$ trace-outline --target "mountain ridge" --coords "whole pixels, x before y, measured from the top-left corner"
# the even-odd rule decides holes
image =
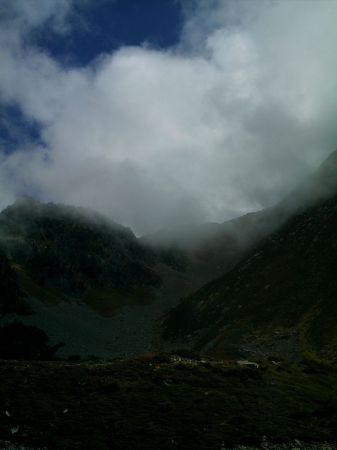
[[[318,195],[308,208],[303,207],[286,221],[283,226],[260,242],[228,273],[208,284],[186,299],[166,317],[164,336],[170,340],[177,338],[189,338],[191,346],[200,350],[219,352],[234,351],[238,353],[261,354],[283,357],[300,357],[304,353],[310,353],[334,359],[337,357],[337,328],[333,319],[337,314],[337,306],[334,301],[337,295],[335,250],[337,246],[335,231],[337,224],[337,195],[325,190],[325,196]],[[336,163],[336,153],[332,159]],[[255,349],[252,343],[255,339]],[[335,187],[335,180],[331,185]]]
[[[224,313],[219,305],[212,297],[212,289],[221,291],[226,288],[224,279],[234,278],[239,266],[244,272],[238,279],[252,276],[257,267],[265,276],[266,292],[272,288],[275,273],[281,273],[286,263],[277,268],[279,250],[283,248],[289,255],[298,243],[292,240],[290,231],[284,235],[286,229],[293,225],[295,234],[306,239],[306,249],[310,249],[310,242],[316,238],[307,228],[305,216],[309,210],[313,211],[314,223],[318,231],[320,222],[330,230],[325,239],[333,239],[333,230],[329,224],[336,217],[325,213],[324,202],[335,202],[333,194],[336,189],[337,152],[334,152],[318,169],[277,205],[257,212],[250,213],[222,224],[207,224],[196,229],[196,235],[202,238],[198,245],[190,245],[191,240],[184,246],[174,245],[169,236],[165,244],[137,238],[130,229],[122,226],[99,214],[80,208],[49,203],[43,204],[31,198],[25,198],[6,208],[0,215],[0,246],[7,255],[10,269],[16,273],[15,278],[19,289],[39,312],[40,319],[30,319],[30,324],[44,327],[46,333],[50,328],[62,340],[69,327],[67,316],[73,309],[79,316],[77,335],[80,340],[84,327],[93,327],[93,335],[100,336],[103,324],[95,314],[112,319],[111,324],[117,334],[111,334],[105,325],[105,336],[112,348],[117,349],[119,334],[127,331],[134,336],[127,344],[127,333],[123,338],[129,353],[133,344],[135,348],[154,349],[158,344],[156,335],[161,323],[158,319],[164,314],[167,320],[165,332],[169,342],[177,330],[185,338],[191,334],[189,345],[199,350],[220,351],[224,345],[215,345],[214,340],[220,342],[221,334],[215,330],[198,332],[198,327],[206,329],[205,322],[220,321]],[[307,334],[279,323],[271,333],[270,342],[280,349],[275,352],[297,358],[301,352],[298,340]],[[241,345],[239,337],[230,344],[244,353],[246,348],[262,354],[270,335],[263,328],[260,336],[255,336],[255,346]],[[249,291],[241,288],[240,309],[235,312],[235,301],[231,305],[233,317],[240,317],[245,310],[253,323],[259,324],[258,317],[241,305],[241,297],[249,297]],[[264,260],[264,266],[254,257],[248,273],[242,267],[261,247],[265,253],[267,246],[270,250]],[[312,322],[316,311],[313,304],[312,310],[301,311],[310,316],[305,326]],[[194,300],[206,317],[201,320],[195,311]],[[147,334],[140,346],[136,340],[145,329]],[[231,287],[231,299],[235,299],[237,286]],[[188,305],[181,321],[178,317],[184,306]],[[230,332],[240,337],[240,326]],[[60,323],[57,330],[52,323],[57,317]],[[280,242],[278,251],[270,242]],[[310,272],[308,287],[315,277]],[[317,243],[314,253],[319,256],[319,247]],[[269,266],[274,267],[273,273],[267,271]],[[64,319],[67,329],[61,330]],[[186,299],[175,309],[181,298]],[[253,283],[254,289],[264,291]],[[301,267],[298,260],[294,266]],[[81,305],[91,308],[86,311]],[[264,314],[260,306],[260,317]],[[326,245],[324,239],[319,245]],[[274,353],[267,349],[266,354]]]

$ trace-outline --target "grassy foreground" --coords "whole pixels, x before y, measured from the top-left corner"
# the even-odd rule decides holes
[[[264,436],[271,442],[287,442],[296,439],[306,442],[335,442],[337,426],[337,370],[311,362],[297,366],[291,366],[286,363],[267,363],[258,368],[238,366],[237,362],[184,360],[165,355],[148,355],[134,360],[107,362],[44,362],[0,361],[0,440],[15,442],[36,448],[71,449],[211,449],[230,448],[239,444],[259,446]]]

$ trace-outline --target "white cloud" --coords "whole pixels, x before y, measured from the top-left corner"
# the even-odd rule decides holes
[[[337,43],[337,1],[236,1],[198,2],[186,14],[185,28],[181,43],[169,52],[143,47],[122,48],[113,54],[105,55],[85,68],[64,68],[38,49],[21,42],[32,28],[51,18],[61,31],[69,31],[70,1],[43,1],[45,8],[37,14],[30,2],[17,1],[19,11],[15,20],[11,20],[11,39],[0,33],[1,66],[0,77],[0,100],[17,102],[27,116],[40,121],[47,149],[23,149],[0,160],[1,202],[2,207],[25,188],[40,193],[44,198],[96,208],[141,232],[187,221],[224,220],[233,215],[262,207],[277,200],[334,148],[336,140]]]

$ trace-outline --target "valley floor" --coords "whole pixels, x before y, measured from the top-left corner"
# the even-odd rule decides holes
[[[213,361],[181,359],[167,355],[147,355],[131,360],[118,360],[111,362],[68,362],[64,361],[44,362],[0,361],[0,448],[9,449],[142,449],[259,449],[336,449],[337,411],[337,369],[311,362],[298,365],[264,363],[258,367],[238,365],[235,361]]]

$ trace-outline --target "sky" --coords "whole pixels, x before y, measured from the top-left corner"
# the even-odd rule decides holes
[[[52,201],[92,208],[133,229],[137,234],[150,233],[162,228],[211,221],[222,222],[236,216],[272,205],[289,192],[320,164],[328,154],[337,148],[337,0],[10,0],[0,0],[0,209],[23,195],[31,195],[42,201]]]

